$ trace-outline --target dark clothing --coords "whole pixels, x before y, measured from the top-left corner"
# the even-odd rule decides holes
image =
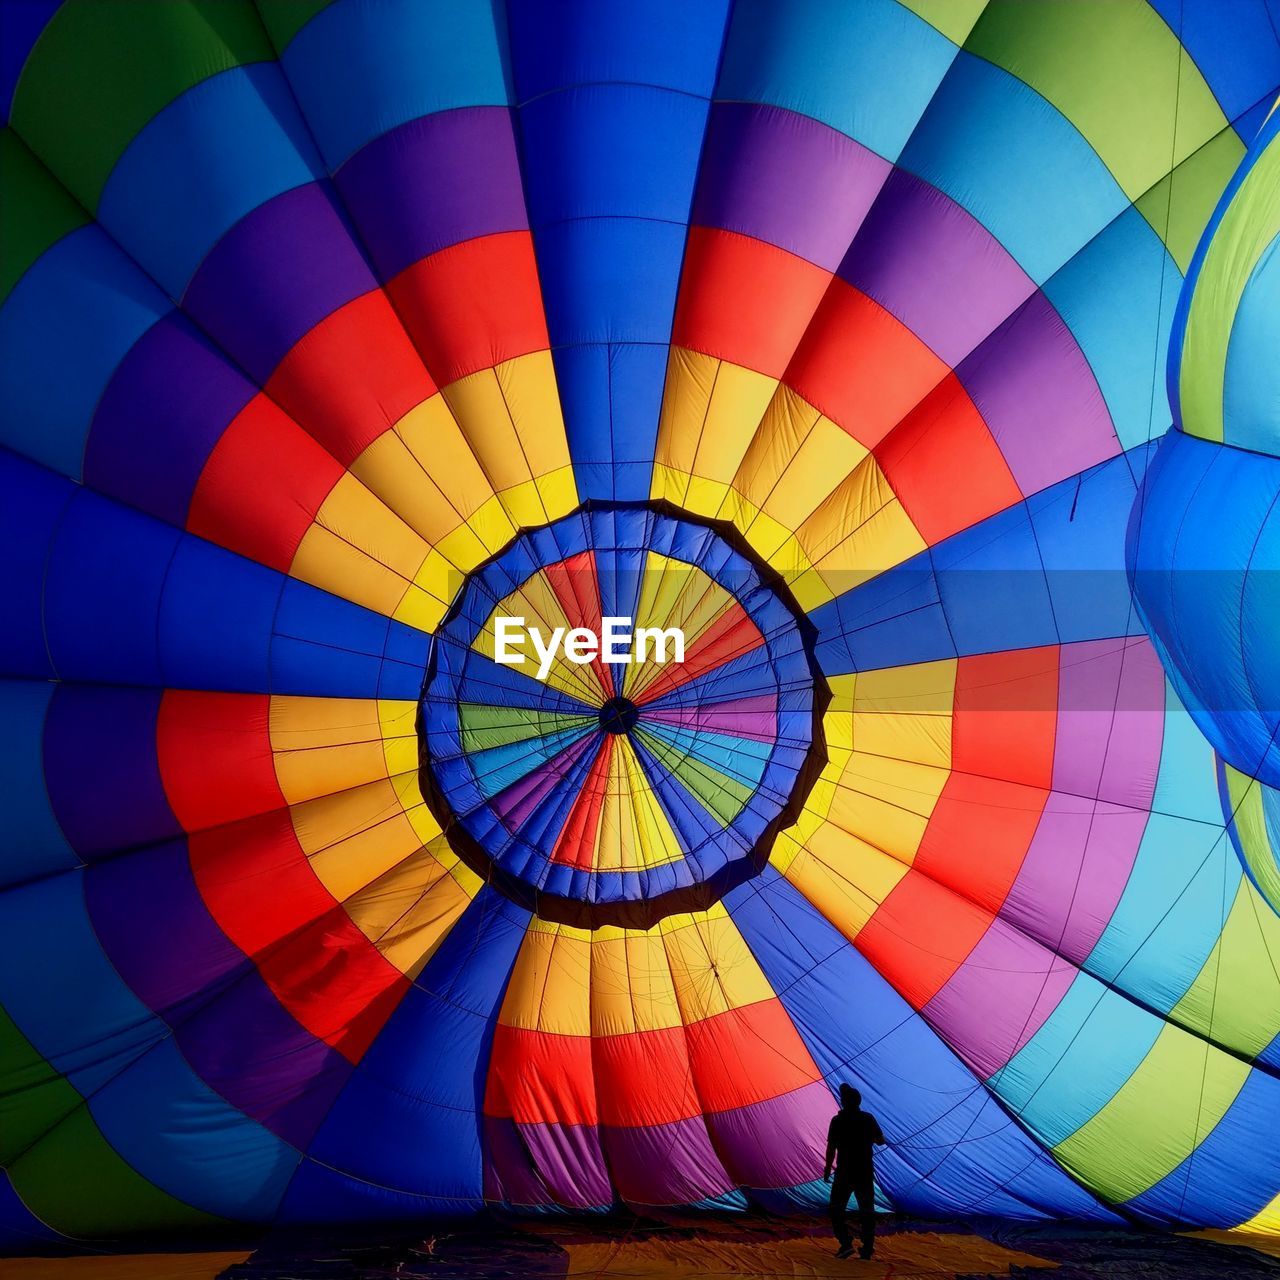
[[[875,1234],[873,1144],[883,1144],[885,1140],[876,1119],[868,1113],[856,1108],[845,1108],[836,1114],[830,1123],[828,1139],[828,1165],[834,1159],[835,1169],[830,1198],[830,1211],[833,1230],[841,1247],[846,1248],[852,1244],[845,1213],[851,1196],[856,1197],[859,1212],[862,1248],[869,1254]]]
[[[863,1249],[869,1251],[874,1239],[875,1225],[873,1176],[869,1167],[865,1172],[849,1173],[839,1169],[835,1174],[831,1185],[830,1212],[833,1231],[841,1248],[851,1247],[851,1237],[846,1216],[848,1204],[851,1195],[856,1197],[859,1214],[861,1242]]]
[[[859,1109],[842,1109],[832,1119],[829,1126],[828,1147],[835,1155],[835,1168],[851,1175],[864,1169],[870,1171],[873,1163],[872,1154],[873,1144],[884,1144],[884,1138],[877,1121],[872,1115]]]

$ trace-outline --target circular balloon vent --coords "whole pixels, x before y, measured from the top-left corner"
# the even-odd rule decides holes
[[[423,795],[460,856],[490,883],[547,919],[589,927],[606,923],[642,928],[671,913],[704,908],[762,869],[778,831],[795,820],[826,759],[821,722],[829,697],[814,656],[814,632],[777,574],[758,559],[732,527],[691,518],[661,504],[590,504],[551,525],[523,533],[465,580],[434,640],[418,718]]]

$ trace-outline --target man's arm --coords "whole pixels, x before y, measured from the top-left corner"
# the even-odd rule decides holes
[[[876,1119],[872,1116],[872,1142],[876,1145],[886,1145],[886,1140]]]
[[[830,1182],[835,1152],[834,1132],[835,1124],[834,1119],[829,1126],[824,1168],[823,1181]]]

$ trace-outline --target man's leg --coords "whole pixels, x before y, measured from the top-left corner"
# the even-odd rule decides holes
[[[830,1215],[832,1228],[840,1248],[846,1249],[851,1247],[851,1238],[846,1218],[846,1211],[852,1188],[851,1183],[837,1172],[831,1185],[830,1202]]]
[[[856,1197],[860,1219],[862,1254],[866,1257],[870,1257],[873,1246],[875,1229],[874,1181],[872,1173],[868,1172],[864,1175],[860,1174],[852,1186],[853,1193]]]

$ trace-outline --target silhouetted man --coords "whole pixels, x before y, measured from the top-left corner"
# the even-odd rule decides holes
[[[830,1210],[832,1226],[839,1245],[836,1257],[847,1258],[852,1254],[852,1243],[845,1212],[851,1194],[856,1197],[861,1223],[861,1257],[868,1260],[872,1255],[875,1225],[874,1194],[873,1144],[884,1145],[885,1140],[876,1118],[861,1109],[861,1094],[848,1083],[840,1085],[841,1109],[830,1122],[823,1180],[830,1181],[834,1160],[835,1174],[831,1187]]]

